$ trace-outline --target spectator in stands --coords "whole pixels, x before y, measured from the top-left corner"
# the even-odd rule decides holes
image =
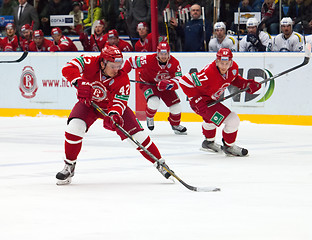
[[[261,10],[264,0],[254,0],[252,4],[252,8],[254,12],[261,12]]]
[[[114,30],[110,30],[107,34],[107,39],[108,39],[105,45],[114,45],[118,47],[121,52],[128,52],[133,51],[133,47],[127,42],[119,38],[119,34],[118,34],[117,30],[113,29]]]
[[[259,28],[268,30],[267,31],[267,32],[273,35],[279,34],[279,4],[278,0],[265,0],[262,6],[261,11],[261,26],[259,26]]]
[[[251,4],[249,0],[243,0],[239,3],[238,7],[239,7],[241,12],[252,12],[254,11]]]
[[[37,12],[35,8],[26,1],[28,0],[18,0],[19,4],[19,6],[15,6],[13,14],[14,18],[14,22],[19,35],[20,34],[21,28],[23,25],[28,24],[33,27],[32,28],[32,29],[37,30],[39,27],[39,20]]]
[[[50,51],[50,47],[53,46],[53,42],[45,38],[44,39],[44,35],[42,31],[43,30],[35,30],[33,36],[34,34],[33,42],[30,43],[29,47],[29,51],[38,52],[46,52]]]
[[[20,42],[21,44],[21,46],[23,51],[28,51],[30,43],[33,41],[33,32],[30,25],[28,24],[26,24],[21,27],[22,38]]]
[[[232,25],[233,27],[234,17],[234,12],[236,12],[238,7],[238,5],[241,0],[220,0],[220,14],[218,22],[219,21],[224,22],[227,28],[227,29],[231,29]]]
[[[226,31],[226,27],[224,23],[222,22],[216,22],[214,26],[214,32],[216,37],[210,40],[209,45],[209,51],[216,52],[221,48],[229,48],[232,52],[237,50],[236,42],[234,38],[230,36],[227,36]]]
[[[13,15],[14,9],[14,7],[17,7],[18,5],[16,1],[14,0],[3,0],[2,7],[1,5],[0,12],[0,16],[8,16]]]
[[[146,22],[149,26],[150,25],[151,19],[150,4],[150,0],[125,0],[126,18],[126,22],[129,34],[131,38],[138,38],[139,36],[137,32],[137,27],[138,23],[142,22]]]
[[[74,1],[72,4],[72,11],[68,13],[70,14],[68,15],[73,15],[74,17],[74,27],[73,25],[70,29],[70,33],[74,34],[75,35],[80,35],[82,33],[83,29],[83,12],[81,10],[81,3],[78,1]]]
[[[116,24],[119,14],[119,12],[120,0],[102,0],[101,5],[102,15],[102,19],[104,19],[107,24],[107,27],[109,30],[114,29],[116,28]]]
[[[183,47],[183,51],[190,52],[207,51],[208,49],[208,44],[212,34],[212,27],[210,22],[205,21],[205,32],[203,29],[203,21],[201,11],[201,6],[197,4],[191,5],[190,12],[191,20],[188,21],[183,27],[179,26],[175,18],[171,18],[171,24],[177,28],[178,35],[182,36]],[[207,45],[205,45],[205,41],[206,43]]]
[[[42,31],[43,31],[45,35],[50,35],[51,31],[50,20],[50,16],[53,15],[68,15],[72,8],[71,3],[69,0],[53,0],[49,1],[48,5],[46,5],[42,11],[40,17],[39,15],[42,25]]]
[[[51,29],[51,35],[54,41],[53,44],[54,42],[53,46],[50,47],[50,51],[52,52],[61,51],[78,51],[77,47],[75,45],[71,39],[63,35],[61,29],[58,27]]]
[[[311,1],[297,0],[292,0],[289,5],[288,15],[294,22],[294,28],[293,26],[294,31],[301,33],[302,33],[302,25],[304,21],[305,20],[309,17],[307,16],[311,16],[310,7],[311,9]]]
[[[282,33],[278,34],[274,39],[273,44],[273,51],[277,51],[280,52],[284,51],[289,52],[298,52],[303,51],[303,36],[296,32],[292,29],[293,22],[291,18],[289,17],[285,17],[280,22]]]
[[[85,31],[87,31],[90,36],[91,32],[91,27],[94,22],[94,21],[103,19],[102,18],[102,11],[100,6],[97,0],[92,0],[93,7],[93,11],[90,3],[88,10],[88,14],[87,18],[83,20],[84,25],[85,29]]]
[[[247,21],[246,25],[248,34],[245,36],[243,38],[240,42],[239,47],[239,51],[242,52],[260,52],[271,51],[272,49],[272,42],[271,37],[268,33],[261,31],[258,28],[258,20],[255,18],[249,18]]]
[[[14,24],[12,23],[8,23],[5,28],[6,30],[6,37],[2,39],[2,47],[3,51],[19,51],[21,50],[19,46],[20,45],[19,42],[20,39],[17,37],[16,32],[16,28]]]
[[[144,22],[140,22],[137,26],[137,30],[140,37],[140,39],[136,42],[135,47],[135,51],[138,52],[152,52],[152,35],[153,34],[149,33],[147,24]]]
[[[90,36],[90,40],[88,37],[88,34],[85,32],[81,34],[79,39],[81,42],[84,49],[84,51],[101,51],[103,47],[104,47],[107,40],[106,27],[106,23],[102,20],[96,20],[94,23],[94,34]]]

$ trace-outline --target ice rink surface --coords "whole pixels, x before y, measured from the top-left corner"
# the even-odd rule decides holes
[[[63,144],[66,119],[55,117],[18,117],[14,118],[0,118],[0,240],[38,239],[43,240],[96,240],[100,239],[115,240],[167,240],[171,239],[190,240],[312,240],[312,126],[263,125],[241,122],[237,144],[249,150],[249,157],[227,157],[223,154],[208,153],[199,150],[203,138],[200,123],[183,123],[188,129],[188,136],[175,136],[167,122],[156,122],[154,132],[148,132],[160,150],[167,163],[183,181],[191,185],[199,187],[214,186],[221,188],[221,192],[192,192],[178,182],[172,184],[167,180],[126,141],[122,142],[116,134],[103,129],[101,121],[97,121],[86,136],[76,168],[76,172],[71,185],[63,186],[56,186],[55,174],[63,168]],[[219,128],[217,142],[221,143],[221,133]]]

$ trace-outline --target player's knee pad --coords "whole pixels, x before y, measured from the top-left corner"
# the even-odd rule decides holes
[[[181,106],[181,105],[182,104],[179,103],[175,104],[169,107],[169,110],[171,114],[180,114],[182,109]]]
[[[148,108],[155,110],[157,110],[158,109],[160,105],[160,101],[159,97],[155,96],[151,96],[153,97],[148,98],[147,103]]]
[[[84,137],[87,127],[85,122],[82,120],[78,118],[75,118],[71,119],[67,126],[66,132],[80,137]]]
[[[140,131],[134,134],[133,137],[136,140],[141,144],[145,141],[148,137],[147,133],[143,130],[144,131]],[[132,144],[134,144],[132,145],[136,147],[138,146],[129,139],[127,140]]]
[[[240,123],[240,120],[238,116],[235,112],[231,112],[226,118],[224,121],[225,126],[224,127],[224,132],[229,133],[231,133],[237,131]]]
[[[216,125],[212,123],[208,123],[204,121],[202,124],[203,129],[208,130],[213,130],[217,128],[217,126]]]

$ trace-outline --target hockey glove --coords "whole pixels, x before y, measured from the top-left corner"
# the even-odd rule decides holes
[[[179,88],[178,87],[178,86],[176,82],[172,80],[163,80],[157,83],[157,89],[160,91],[169,90],[173,91]]]
[[[104,128],[109,129],[107,130],[115,131],[117,127],[116,124],[117,124],[121,127],[123,127],[124,123],[124,121],[122,117],[119,114],[115,113],[110,113],[109,116],[104,118],[104,120],[103,124]]]
[[[257,51],[265,51],[265,46],[263,45],[262,44],[257,36],[253,34],[248,34],[247,37],[247,42],[249,42],[253,45],[259,50]]]
[[[246,92],[250,94],[252,94],[256,92],[261,88],[261,84],[253,80],[247,80],[248,82],[246,86],[250,87],[249,88]]]
[[[82,80],[83,79],[79,79],[78,82],[78,92],[77,94],[78,100],[84,103],[88,106],[90,107],[93,94],[93,89],[90,83]]]

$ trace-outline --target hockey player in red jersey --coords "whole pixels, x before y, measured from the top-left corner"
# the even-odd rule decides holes
[[[88,39],[88,34],[85,32],[80,34],[80,38],[79,39],[83,45],[84,51],[93,51],[98,52],[96,51],[101,51],[103,47],[104,47],[107,40],[107,34],[105,34],[105,22],[102,20],[96,20],[93,25],[94,25],[94,35],[93,33],[90,37],[90,39]]]
[[[51,35],[54,41],[54,45],[50,47],[50,51],[52,52],[63,51],[78,51],[77,47],[75,45],[71,39],[63,35],[61,29],[58,27],[51,29]]]
[[[148,33],[148,27],[146,23],[144,22],[140,22],[137,26],[137,31],[140,37],[140,39],[136,42],[135,47],[135,51],[138,52],[152,52],[152,34],[150,33]]]
[[[127,42],[119,38],[119,34],[118,33],[114,28],[107,33],[107,43],[106,41],[105,46],[113,46],[113,45],[118,47],[121,52],[131,52],[133,51],[133,47]]]
[[[157,47],[157,53],[144,56],[139,56],[131,57],[126,61],[123,69],[127,72],[129,72],[133,69],[140,69],[139,75],[141,81],[149,84],[140,83],[140,87],[142,90],[147,101],[146,113],[147,117],[147,125],[150,130],[154,130],[154,117],[160,105],[160,98],[169,108],[170,113],[168,119],[172,128],[176,134],[186,134],[187,129],[184,126],[180,125],[181,115],[181,109],[180,100],[175,91],[178,87],[178,79],[182,74],[180,65],[177,59],[170,55],[170,48],[168,42],[160,42]]]
[[[3,51],[15,51],[20,50],[19,47],[19,39],[16,34],[16,28],[14,24],[12,23],[8,23],[5,28],[7,36],[2,39],[2,47]]]
[[[251,79],[248,80],[241,77],[238,73],[238,66],[232,59],[233,56],[231,50],[227,48],[221,48],[217,53],[217,59],[212,63],[203,68],[200,72],[184,75],[179,82],[182,89],[189,99],[191,108],[199,115],[203,118],[202,130],[205,137],[205,139],[202,144],[202,150],[218,152],[224,151],[227,155],[244,156],[248,155],[248,150],[237,146],[235,142],[240,121],[238,115],[230,110],[224,105],[221,103],[217,103],[209,107],[206,105],[218,99],[229,85],[235,86],[241,89],[248,87],[247,93],[252,94],[261,88],[261,84]],[[221,126],[222,122],[224,126],[222,133],[223,139],[223,146],[215,143],[216,129]]]
[[[83,55],[72,60],[62,70],[63,76],[72,84],[77,87],[77,93],[78,101],[72,110],[68,119],[68,124],[65,133],[65,166],[63,170],[57,173],[56,177],[58,180],[57,184],[69,184],[74,173],[77,158],[82,146],[82,141],[85,134],[95,121],[99,118],[104,119],[103,124],[104,128],[109,130],[116,131],[123,141],[126,137],[116,126],[114,122],[122,127],[160,161],[164,162],[158,149],[151,139],[143,130],[136,118],[133,112],[127,105],[130,92],[130,83],[129,78],[126,72],[120,69],[123,62],[123,58],[122,54],[116,46],[108,46],[103,48],[99,56],[87,56]],[[159,163],[154,161],[152,158],[139,148],[137,148],[144,157],[155,165],[159,172],[166,178],[172,176]],[[91,101],[93,101],[110,116],[104,117],[91,106]],[[164,163],[165,168],[169,167]]]
[[[33,43],[33,32],[31,26],[28,24],[26,24],[21,27],[22,38],[23,37],[21,40],[21,46],[23,51],[27,51],[29,50],[29,46],[32,41]]]
[[[44,35],[42,31],[43,30],[37,30],[35,31],[34,32],[33,40],[29,45],[29,51],[38,52],[49,52],[51,46],[53,46],[53,42],[45,38],[44,39]]]

